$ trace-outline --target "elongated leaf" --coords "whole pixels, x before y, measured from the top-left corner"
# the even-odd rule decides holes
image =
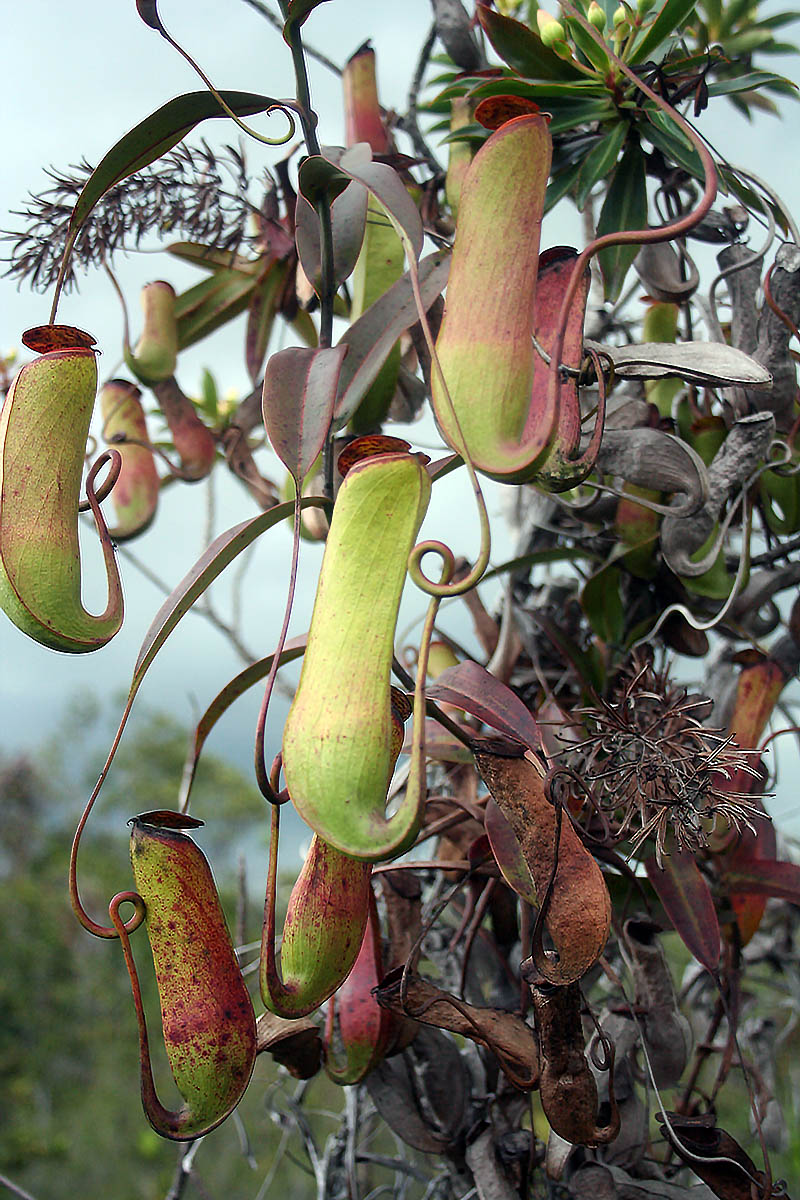
[[[263,261],[255,259],[249,259],[242,255],[219,249],[192,241],[174,242],[164,248],[167,253],[180,260],[213,272],[217,268],[232,269],[243,273],[258,274],[263,270]]]
[[[769,84],[785,82],[785,78],[772,72],[756,71],[743,74],[730,79],[720,80],[710,83],[708,87],[709,96],[713,97],[723,95],[733,94],[744,91],[750,91]]]
[[[760,390],[768,390],[772,383],[772,377],[765,367],[743,352],[725,344],[694,341],[675,343],[646,343],[613,347],[587,340],[586,345],[608,355],[614,364],[615,373],[622,378],[637,379],[653,379],[674,376],[703,385],[728,386],[738,384]]]
[[[438,701],[453,704],[469,713],[493,728],[534,749],[541,748],[541,733],[535,719],[519,698],[507,687],[477,663],[466,661],[441,673],[435,682],[426,689],[427,696]]]
[[[268,675],[274,660],[274,655],[270,655],[253,663],[238,674],[218,693],[196,725],[193,739],[184,766],[178,807],[183,810],[187,805],[197,766],[204,744],[216,724],[238,698]],[[286,641],[280,657],[281,666],[287,664],[302,656],[305,651],[307,634]]]
[[[752,859],[737,859],[732,867],[726,872],[725,881],[731,892],[747,893],[778,898],[800,905],[800,865],[791,862],[752,858]]]
[[[551,80],[583,79],[583,74],[576,64],[564,60],[543,44],[537,33],[522,23],[495,11],[483,3],[479,3],[476,10],[481,25],[499,56],[521,75],[531,79]]]
[[[581,605],[594,631],[603,642],[618,646],[622,642],[625,626],[625,611],[620,590],[623,575],[617,566],[605,566],[587,580],[580,594]]]
[[[576,204],[579,210],[582,210],[588,195],[596,184],[608,176],[616,163],[627,134],[627,123],[620,121],[606,134],[598,142],[583,161],[580,172],[578,190],[576,194]]]
[[[667,115],[651,104],[645,104],[645,111],[649,124],[643,131],[645,136],[666,155],[667,159],[682,167],[691,175],[702,181],[704,177],[703,167],[699,156],[684,134]]]
[[[75,204],[68,231],[68,244],[72,243],[92,209],[111,188],[137,171],[155,161],[179,142],[200,122],[207,119],[228,116],[217,100],[206,90],[182,95],[166,103],[121,138],[104,157],[86,182]],[[232,111],[241,116],[262,112],[279,103],[271,97],[247,92],[225,91],[220,94]],[[151,12],[157,12],[153,3]],[[151,26],[158,29],[160,24]]]
[[[246,310],[258,285],[256,277],[223,267],[177,297],[175,307],[179,350],[185,349]]]
[[[597,231],[598,236],[614,232],[644,229],[647,225],[647,200],[645,162],[640,146],[633,142],[620,160],[609,188],[598,220]],[[597,255],[603,278],[605,299],[614,302],[620,295],[627,272],[638,252],[638,246],[623,244],[606,248]]]
[[[401,334],[419,319],[409,277],[407,273],[382,295],[343,335],[338,344],[349,348],[340,373],[335,416],[337,429],[346,424],[377,375],[388,354]],[[424,307],[429,308],[440,294],[446,284],[451,258],[447,251],[438,251],[424,258],[419,265],[419,281]]]
[[[276,453],[295,479],[299,489],[322,449],[332,418],[340,369],[347,348],[340,345],[333,348],[320,349],[288,348],[272,355],[267,364],[263,392],[263,413],[268,436]]]
[[[490,796],[485,809],[485,828],[495,860],[506,883],[520,896],[534,907],[538,904],[535,883],[519,842],[509,821],[495,800]]]
[[[255,385],[260,376],[268,346],[278,306],[287,278],[288,264],[275,262],[269,270],[265,279],[257,288],[250,298],[245,339],[245,360],[251,382]]]
[[[136,694],[149,668],[170,634],[199,597],[233,560],[267,530],[293,514],[295,505],[291,502],[276,506],[268,511],[228,529],[214,541],[162,604],[143,640],[135,665],[129,696],[129,700]],[[301,501],[301,508],[324,507],[330,503],[322,498],[309,497]]]
[[[720,931],[713,899],[709,888],[691,854],[673,848],[669,855],[665,856],[663,869],[658,866],[654,857],[648,858],[644,863],[648,877],[676,930],[694,957],[711,972],[716,971],[720,957]]]
[[[697,0],[666,0],[650,26],[644,30],[637,40],[631,53],[626,57],[630,66],[645,61],[651,57],[664,40],[678,31],[695,10]]]

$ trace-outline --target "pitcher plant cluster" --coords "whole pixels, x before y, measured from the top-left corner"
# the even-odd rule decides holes
[[[155,0],[136,0],[139,17],[197,69],[204,89],[174,98],[119,140],[98,166],[56,172],[12,239],[9,273],[55,291],[50,321],[21,335],[30,355],[11,385],[0,418],[0,606],[23,633],[58,652],[91,653],[120,631],[124,603],[114,547],[156,521],[167,482],[196,483],[226,463],[261,509],[218,537],[159,609],[140,649],[118,734],[74,836],[68,884],[76,917],[91,935],[121,942],[138,1020],[144,1113],[162,1137],[193,1141],[228,1118],[249,1085],[257,1053],[270,1052],[293,1075],[364,1085],[376,1110],[403,1141],[445,1163],[445,1194],[768,1198],[788,1195],[770,1162],[788,1136],[773,1086],[775,1037],[765,1049],[744,1037],[745,969],[769,983],[771,940],[796,934],[796,923],[768,897],[800,904],[800,867],[781,858],[763,796],[777,781],[763,735],[777,712],[793,713],[781,696],[800,666],[800,470],[795,349],[800,313],[800,239],[789,209],[769,183],[725,159],[701,134],[704,109],[728,101],[749,115],[794,102],[794,85],[761,65],[792,13],[763,18],[754,4],[666,0],[660,7],[562,0],[558,17],[531,4],[436,1],[406,115],[381,107],[374,51],[364,44],[342,69],[346,146],[319,145],[303,40],[320,0],[281,0],[278,23],[296,71],[295,100],[218,89],[164,25]],[[179,622],[247,548],[290,523],[294,543],[282,629],[264,630],[263,654],[226,685],[199,720],[173,811],[142,812],[130,820],[133,886],[110,899],[108,925],[88,914],[79,891],[79,843],[147,671]],[[256,1012],[189,809],[194,772],[210,729],[248,688],[263,687],[253,766],[271,828]],[[113,255],[155,235],[203,277],[183,293],[162,279],[144,287],[135,340],[125,316],[124,377],[98,382],[95,339],[55,320],[60,293],[89,266],[113,272]],[[220,405],[210,376],[198,403],[176,381],[182,352],[241,315],[253,392],[234,407]],[[153,953],[166,1055],[184,1104],[172,1112],[158,1100],[132,943],[142,926]],[[456,471],[476,512],[474,546],[418,539],[438,481]],[[278,949],[278,846],[282,806],[291,804],[312,832],[309,852],[291,893]],[[483,476],[512,488],[521,540],[513,560],[493,564]],[[78,522],[90,509],[103,547],[109,602],[100,616],[83,607]],[[308,634],[288,640],[299,558],[308,539],[326,543]],[[271,699],[280,668],[301,658],[303,667],[274,761],[267,761]],[[584,248],[540,244],[545,212],[571,201],[586,215]],[[716,1110],[736,1067],[749,1097],[752,1134],[720,1128]],[[394,420],[409,424],[429,405],[443,443],[433,458],[387,431]],[[221,152],[183,140],[211,117],[235,122],[250,148]],[[679,1000],[659,934],[675,930],[697,965]],[[398,613],[404,588],[427,598],[417,644],[399,644]],[[467,608],[477,652],[450,633],[447,600]],[[720,269],[703,283],[691,247],[714,245]],[[477,589],[489,577],[504,581],[503,605],[490,614]],[[703,693],[681,685],[688,659],[703,665]],[[265,475],[264,432],[286,480]],[[420,90],[437,38],[439,74]],[[293,344],[270,351],[276,327]],[[104,449],[89,434],[94,410]]]

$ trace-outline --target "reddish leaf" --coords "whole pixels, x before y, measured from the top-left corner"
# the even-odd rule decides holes
[[[731,891],[780,898],[800,906],[800,865],[785,861],[754,858],[750,859],[737,859],[732,867],[726,872],[725,881]]]
[[[289,348],[272,355],[267,364],[263,389],[263,414],[268,436],[278,456],[296,480],[299,489],[321,451],[331,423],[341,365],[346,352],[344,346],[322,349]]]
[[[720,954],[720,931],[713,899],[708,885],[690,853],[673,848],[669,855],[665,856],[663,869],[659,867],[654,857],[647,858],[644,865],[649,879],[674,927],[694,957],[712,973],[718,968]]]
[[[532,749],[537,749],[542,745],[541,733],[535,720],[523,703],[509,688],[476,663],[468,660],[458,666],[446,669],[426,691],[430,698],[454,705],[464,710],[490,726]]]
[[[537,905],[536,886],[520,845],[508,820],[494,799],[490,797],[485,809],[485,827],[492,852],[504,879],[516,893],[533,906]]]

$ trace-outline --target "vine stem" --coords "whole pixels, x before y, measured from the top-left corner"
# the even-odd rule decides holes
[[[315,197],[314,204],[320,227],[320,316],[319,349],[326,349],[332,346],[335,286],[335,272],[331,206],[328,194],[321,190]],[[317,116],[312,107],[308,72],[299,22],[293,22],[289,27],[287,39],[291,52],[294,66],[299,117],[308,154],[316,157],[321,151],[317,130]],[[323,446],[324,482],[324,494],[333,500],[333,418]]]

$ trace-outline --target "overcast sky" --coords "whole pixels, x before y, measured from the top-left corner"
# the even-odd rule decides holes
[[[30,0],[4,8],[4,113],[3,169],[0,173],[0,225],[15,227],[9,212],[46,184],[43,166],[64,167],[85,157],[94,165],[121,135],[170,98],[202,86],[182,59],[138,18],[134,0],[84,0],[78,5],[53,4],[53,0]],[[52,729],[70,696],[83,687],[111,696],[126,687],[139,644],[164,594],[122,561],[128,613],[124,631],[105,649],[90,656],[63,656],[36,646],[0,615],[0,750],[7,754],[37,743]],[[197,58],[218,86],[291,97],[294,87],[289,52],[276,32],[243,0],[162,0],[159,11],[170,32]],[[306,39],[341,64],[368,36],[376,49],[382,102],[402,110],[418,49],[430,24],[430,0],[406,0],[401,4],[332,0],[315,12],[305,26]],[[164,707],[189,720],[241,666],[227,641],[201,618],[189,616],[168,644],[141,695],[142,702]],[[719,115],[703,119],[702,127],[721,153],[765,176],[792,204],[800,136],[797,106],[787,107],[787,121],[760,118],[754,128],[723,102]],[[203,534],[196,517],[203,487],[170,487],[153,528],[129,545],[171,588],[203,550]],[[290,545],[282,531],[265,538],[248,575],[244,617],[245,641],[258,656],[272,650],[280,623]],[[101,347],[100,378],[116,371],[122,344],[119,306],[106,279],[97,272],[63,300],[58,319],[90,330]],[[249,386],[241,352],[242,322],[236,328],[180,357],[179,377],[186,391],[196,391],[202,366],[211,367],[222,389],[242,394]],[[50,299],[0,279],[0,353],[20,348],[19,337],[24,328],[47,321]],[[464,495],[459,482],[444,488],[425,533],[450,540],[456,553],[474,554],[477,542],[473,524],[464,519]],[[138,290],[148,280],[167,277],[180,289],[200,277],[163,256],[139,254],[117,263],[136,327]],[[323,142],[342,142],[340,83],[328,70],[311,62],[312,88]],[[241,763],[249,761],[255,698],[241,703],[210,745]],[[237,484],[225,478],[217,487],[216,531],[256,513],[252,500]],[[577,222],[571,218],[546,222],[544,245],[576,238]],[[308,582],[300,591],[293,629],[307,629],[314,587]],[[201,132],[213,142],[240,140],[237,129],[224,122],[208,122]],[[251,142],[245,149],[253,165],[273,162],[281,155]],[[317,547],[303,547],[306,581],[314,578],[321,554]],[[87,578],[95,579],[96,539],[86,540]],[[102,609],[105,597],[90,586],[86,604]],[[268,122],[255,118],[266,132],[281,128],[280,115]],[[226,612],[227,586],[218,588],[220,612]],[[492,556],[499,562],[510,543],[505,537]],[[407,608],[409,618],[424,607],[416,597]],[[495,514],[502,504],[495,489],[489,500]],[[791,60],[782,69],[799,74]]]

